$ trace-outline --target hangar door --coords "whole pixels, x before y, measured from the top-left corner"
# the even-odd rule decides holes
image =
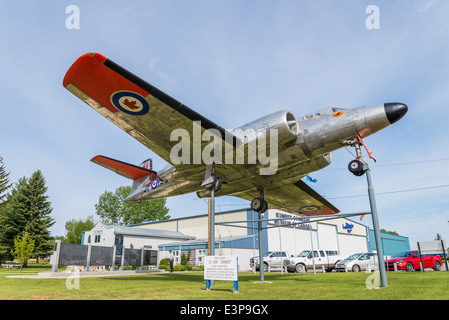
[[[339,251],[337,237],[337,231],[335,225],[329,225],[325,224],[317,223],[318,243],[319,249],[320,249],[328,251],[330,250],[335,251]]]

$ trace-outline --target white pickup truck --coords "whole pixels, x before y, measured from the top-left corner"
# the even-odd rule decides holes
[[[270,268],[274,267],[281,268],[284,263],[284,262],[289,256],[287,252],[285,251],[270,251],[264,254],[263,260],[264,266],[264,270],[267,270],[269,265]],[[259,270],[259,256],[254,257],[250,258],[250,265],[251,269],[255,264],[256,270]]]
[[[335,267],[336,263],[343,259],[343,257],[339,255],[337,251],[313,250],[313,254],[310,250],[305,250],[295,257],[288,258],[283,261],[284,267],[287,267],[287,271],[292,272],[305,272],[309,269],[312,269],[315,264],[315,268],[320,269],[324,266],[325,270],[328,272],[332,271]]]

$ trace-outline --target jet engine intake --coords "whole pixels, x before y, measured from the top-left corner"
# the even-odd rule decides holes
[[[295,141],[299,131],[298,123],[294,115],[290,112],[285,110],[270,114],[259,119],[232,130],[232,133],[246,143],[257,138],[262,134],[266,135],[268,142],[269,140],[270,130],[277,130],[278,140],[278,144],[287,144]]]

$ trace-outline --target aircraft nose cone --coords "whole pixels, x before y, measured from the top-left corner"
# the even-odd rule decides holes
[[[405,104],[401,103],[385,103],[384,106],[385,111],[390,124],[392,124],[396,122],[402,118],[407,112],[409,107]]]

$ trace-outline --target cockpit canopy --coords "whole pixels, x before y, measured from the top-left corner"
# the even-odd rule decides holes
[[[301,120],[309,120],[313,118],[320,117],[324,115],[336,113],[336,112],[341,111],[348,110],[348,108],[342,108],[330,107],[328,108],[322,109],[307,115],[303,116]]]

